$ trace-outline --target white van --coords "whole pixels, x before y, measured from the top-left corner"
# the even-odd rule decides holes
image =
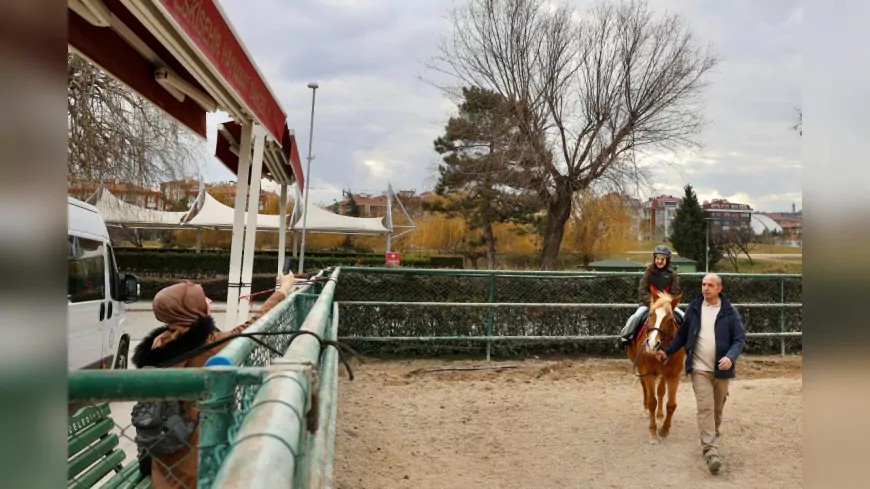
[[[125,305],[138,299],[139,286],[136,276],[126,275],[122,280],[118,272],[106,225],[97,208],[68,196],[68,366],[69,370],[82,369],[126,369],[129,355],[130,336],[127,331],[129,322],[125,313]]]

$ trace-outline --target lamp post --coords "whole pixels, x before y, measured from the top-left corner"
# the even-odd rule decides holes
[[[709,261],[710,247],[709,243],[710,229],[710,222],[714,220],[713,218],[703,218],[707,225],[706,228],[706,241],[705,264],[705,273],[709,273]]]
[[[303,221],[301,242],[300,249],[300,256],[298,272],[299,274],[303,273],[304,267],[307,224],[307,206],[309,194],[310,180],[311,180],[310,167],[311,162],[314,157],[312,152],[313,136],[313,123],[315,104],[316,90],[319,86],[317,82],[309,82],[308,87],[312,89],[312,101],[310,123],[309,142],[305,180],[304,199],[302,221]]]

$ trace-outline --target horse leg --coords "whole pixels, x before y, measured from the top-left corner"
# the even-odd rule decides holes
[[[648,376],[643,379],[646,389],[649,393],[648,400],[649,424],[650,436],[649,440],[652,445],[658,442],[656,419],[656,412],[657,402],[655,392],[655,376]]]
[[[667,414],[661,429],[659,433],[663,438],[669,436],[669,430],[671,426],[673,413],[674,413],[677,406],[676,403],[676,396],[679,383],[679,375],[675,375],[667,378],[667,389],[668,393]]]
[[[643,406],[644,414],[647,414],[649,410],[648,404],[648,400],[649,396],[647,389],[647,384],[643,378],[640,379],[640,381],[643,393]]]
[[[666,380],[664,376],[660,377],[657,389],[657,410],[656,417],[659,422],[664,418],[664,398],[666,386]]]

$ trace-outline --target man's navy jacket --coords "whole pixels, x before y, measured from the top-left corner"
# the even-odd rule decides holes
[[[721,308],[716,318],[714,327],[716,346],[714,368],[714,378],[733,378],[738,357],[745,346],[745,330],[739,313],[731,304],[724,294],[719,293]],[[666,354],[670,356],[684,346],[686,351],[685,371],[688,376],[692,369],[693,351],[701,326],[701,307],[704,300],[703,296],[699,294],[688,306],[682,325],[675,336],[673,341],[663,349]],[[720,360],[726,356],[731,360],[732,364],[731,368],[727,370],[720,370],[718,365]]]

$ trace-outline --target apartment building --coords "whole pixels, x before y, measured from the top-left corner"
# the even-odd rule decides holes
[[[749,205],[745,204],[729,202],[727,199],[716,199],[711,201],[704,201],[701,207],[707,210],[713,220],[711,222],[712,230],[728,230],[732,228],[742,228],[751,227],[751,218],[753,210]]]

